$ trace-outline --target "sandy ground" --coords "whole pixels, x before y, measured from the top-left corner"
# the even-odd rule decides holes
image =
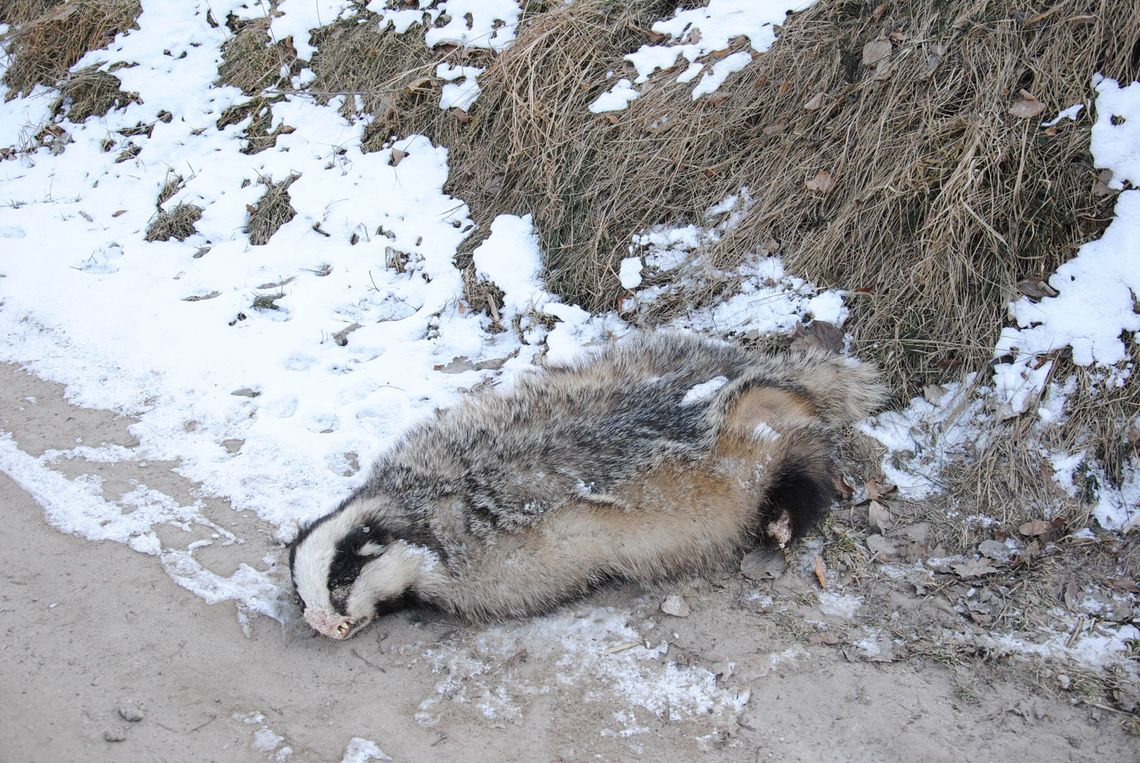
[[[863,761],[1131,760],[1140,755],[1140,744],[1122,730],[1119,715],[1046,695],[1034,681],[1034,668],[993,670],[982,663],[947,665],[921,656],[884,663],[853,658],[850,650],[810,640],[768,601],[806,601],[811,578],[792,571],[770,584],[756,584],[735,573],[649,593],[632,587],[609,590],[544,621],[477,629],[426,610],[393,615],[344,644],[315,637],[293,617],[283,624],[255,616],[244,627],[232,602],[209,605],[172,581],[156,559],[115,543],[85,541],[50,528],[37,501],[0,473],[5,542],[0,547],[0,757],[5,761],[340,761],[353,738],[369,739],[394,760],[533,761],[708,759],[713,760]],[[133,443],[129,419],[66,404],[61,389],[8,366],[0,366],[0,426],[29,455],[76,444]],[[219,575],[282,551],[257,517],[232,511],[223,501],[201,496],[165,463],[97,464],[71,460],[55,467],[69,475],[99,474],[109,501],[139,482],[188,502],[202,497],[209,517],[244,540],[244,544],[206,548],[198,557]],[[708,680],[694,691],[711,704],[703,709],[682,693],[663,698],[652,691],[678,669]],[[681,592],[692,609],[686,617],[667,616],[657,608],[667,592]],[[162,529],[163,545],[186,546],[199,530]],[[589,658],[574,650],[593,639],[610,640]],[[796,617],[834,618],[804,607],[792,610]],[[577,642],[565,636],[582,623],[591,624]]]

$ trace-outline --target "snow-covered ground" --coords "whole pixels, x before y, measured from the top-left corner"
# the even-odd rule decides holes
[[[207,15],[259,16],[261,4],[236,0],[143,0],[139,26],[75,64],[109,66],[139,101],[80,124],[60,122],[69,139],[60,153],[32,143],[57,94],[47,87],[0,104],[0,144],[20,151],[0,168],[0,358],[65,385],[70,401],[135,415],[134,448],[76,442],[74,449],[31,456],[0,431],[0,468],[38,499],[54,527],[83,537],[115,540],[157,557],[174,580],[209,601],[233,599],[249,611],[284,619],[287,595],[266,559],[249,559],[236,574],[221,578],[196,562],[193,545],[161,540],[156,527],[206,523],[200,511],[143,484],[123,495],[106,494],[97,478],[68,479],[56,467],[64,460],[173,460],[182,475],[276,528],[279,540],[330,509],[360,478],[359,472],[409,424],[453,403],[465,390],[486,381],[508,384],[543,361],[568,359],[631,329],[617,313],[592,315],[549,294],[542,280],[542,253],[529,216],[501,215],[474,256],[478,274],[504,290],[503,323],[520,331],[492,332],[489,318],[465,304],[454,253],[474,227],[465,202],[444,192],[449,150],[415,134],[402,137],[380,152],[362,152],[363,122],[344,119],[339,98],[321,106],[299,91],[273,106],[275,124],[290,125],[275,147],[252,156],[241,153],[243,123],[217,128],[223,110],[250,100],[234,87],[213,85],[228,30],[207,24]],[[992,395],[1016,412],[1041,404],[1047,372],[1041,354],[1069,345],[1078,363],[1103,369],[1106,384],[1133,384],[1127,349],[1140,325],[1134,304],[1140,288],[1140,194],[1123,184],[1140,185],[1140,82],[1125,86],[1097,77],[1093,152],[1121,190],[1112,226],[1049,279],[1059,296],[1016,302],[998,348]],[[771,23],[782,19],[788,3],[711,2],[705,10],[681,12],[653,27],[667,41],[630,55],[640,75],[606,95],[628,101],[636,86],[682,57],[695,62],[745,27],[753,50],[685,70],[700,98],[771,43]],[[678,321],[678,326],[721,335],[790,330],[808,318],[843,325],[843,293],[821,290],[786,271],[780,259],[758,256],[741,270],[739,294]],[[635,236],[620,275],[631,305],[653,301],[669,287],[641,287],[643,273],[688,272],[699,252],[748,210],[746,188],[694,224],[662,227]],[[452,22],[429,31],[423,42],[503,49],[514,39],[520,8],[513,0],[447,0],[427,10]],[[937,487],[938,458],[971,432],[946,430],[942,440],[916,448],[913,422],[945,414],[957,394],[951,390],[939,405],[924,401],[866,424],[890,448],[930,454],[924,475],[889,475],[915,496]],[[647,707],[646,691],[683,689],[693,714],[734,706],[696,669],[646,668],[639,646],[612,684]],[[277,39],[291,35],[302,59],[313,54],[307,30],[351,11],[347,0],[283,0],[270,28]],[[288,178],[293,217],[264,245],[252,245],[245,229],[248,211],[268,185]],[[1140,483],[1134,462],[1123,490],[1104,495],[1095,516],[1108,529],[1135,525]],[[180,203],[202,208],[195,234],[183,241],[144,241],[154,215]],[[588,671],[594,660],[573,618],[547,618],[536,626]],[[477,71],[439,69],[435,75],[456,84],[441,107],[467,106],[478,96]],[[605,612],[592,620],[597,634],[627,638],[620,615]],[[407,31],[411,12],[372,3],[386,25]],[[488,634],[489,641],[511,644],[531,637],[516,629]],[[489,712],[510,712],[512,699],[488,695]],[[353,759],[383,758],[360,739]],[[159,191],[177,176],[178,191],[158,205]],[[153,126],[149,134],[121,135],[140,123]],[[767,17],[743,17],[763,4]]]

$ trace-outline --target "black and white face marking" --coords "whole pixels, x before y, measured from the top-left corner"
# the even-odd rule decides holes
[[[303,531],[291,547],[290,564],[294,586],[303,609],[304,619],[316,630],[329,638],[346,639],[374,618],[405,606],[425,564],[431,564],[436,556],[422,547],[411,546],[365,521],[350,507],[322,519]]]

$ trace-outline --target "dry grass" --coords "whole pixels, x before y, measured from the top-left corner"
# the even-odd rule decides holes
[[[241,152],[251,155],[275,146],[278,135],[290,133],[295,129],[283,124],[273,127],[273,118],[272,105],[285,97],[280,95],[272,97],[258,96],[225,109],[215,124],[219,130],[249,119],[249,123],[241,135],[244,142]]]
[[[38,84],[54,86],[80,58],[89,51],[103,47],[119,33],[132,28],[141,10],[138,0],[73,0],[64,4],[39,2],[14,3],[13,9],[0,10],[0,18],[19,18],[19,24],[8,34],[8,47],[11,61],[2,81],[10,88],[10,98],[28,93]],[[37,10],[42,11],[37,15],[30,15]]]
[[[288,222],[296,215],[290,203],[288,188],[299,176],[292,175],[274,184],[271,179],[265,178],[261,181],[268,188],[259,200],[248,208],[248,216],[246,224],[246,231],[252,245],[265,245],[280,227]]]
[[[81,122],[92,116],[103,116],[113,109],[125,108],[132,103],[141,103],[138,93],[122,91],[121,87],[122,83],[114,74],[100,70],[98,66],[90,66],[68,74],[59,84],[60,95],[52,107],[53,116],[63,116],[73,122]]]
[[[297,66],[296,51],[288,41],[272,42],[268,35],[269,18],[259,18],[243,22],[233,19],[227,25],[235,34],[222,46],[222,60],[219,66],[217,84],[229,84],[239,88],[247,95],[257,95],[268,89],[282,87],[288,83],[288,76],[282,77],[282,69],[292,74]]]
[[[0,6],[0,24],[8,24],[12,26],[17,26],[44,16],[48,11],[63,4],[67,0],[6,0]]]
[[[179,203],[167,211],[159,210],[149,224],[144,237],[146,241],[168,241],[173,238],[179,241],[183,241],[196,233],[195,223],[201,219],[203,212],[202,208],[188,203]]]

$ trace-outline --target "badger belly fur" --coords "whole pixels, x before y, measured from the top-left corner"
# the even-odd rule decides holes
[[[765,355],[690,334],[658,332],[630,337],[585,360],[524,376],[509,391],[486,390],[412,428],[374,464],[367,481],[330,513],[303,530],[290,549],[290,572],[307,621],[322,634],[343,639],[374,617],[411,601],[420,601],[477,621],[545,612],[612,577],[645,582],[722,566],[745,547],[766,538],[781,545],[809,530],[832,502],[835,431],[873,412],[884,396],[873,367],[819,351]]]

